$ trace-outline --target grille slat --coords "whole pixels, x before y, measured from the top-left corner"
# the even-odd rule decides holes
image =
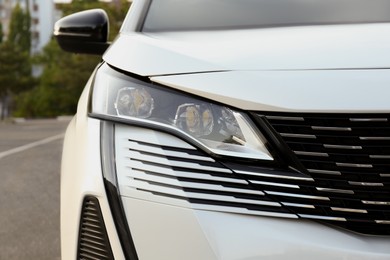
[[[329,202],[314,204],[316,209],[320,209],[321,213],[316,215],[314,210],[306,209],[302,214],[298,206],[293,210],[302,217],[320,219],[326,221],[336,218],[345,219],[340,226],[359,232],[370,234],[390,235],[390,229],[388,225],[380,224],[390,220],[390,183],[388,178],[390,170],[390,114],[384,114],[301,114],[294,119],[294,114],[279,114],[265,115],[269,123],[284,141],[286,146],[291,150],[313,180],[312,188],[308,187],[305,191],[314,196],[322,195],[330,198]],[[298,202],[303,204],[307,201],[300,198]],[[298,203],[289,199],[288,203]],[[303,138],[309,135],[313,138]]]
[[[210,171],[226,173],[231,173],[231,171],[225,168],[221,167],[215,167],[215,163],[210,162],[210,163],[194,160],[189,161],[171,160],[167,157],[158,157],[146,154],[133,150],[129,149],[128,158],[131,158],[133,160],[142,162],[146,161],[147,162],[153,162],[157,165],[163,165],[172,167],[176,167],[186,169],[197,169],[205,171]]]
[[[144,172],[136,171],[135,170],[127,176],[134,178],[135,180],[139,180],[151,183],[157,183],[168,186],[186,188],[191,188],[208,191],[207,190],[224,193],[250,194],[263,196],[264,194],[263,192],[247,188],[247,185],[242,185],[234,187],[233,185],[228,186],[228,185],[204,183],[182,179],[181,180],[177,179],[173,179],[161,177],[157,177]]]
[[[84,259],[88,260],[101,259],[113,260],[114,259],[111,248],[109,242],[107,233],[105,227],[103,218],[100,210],[100,206],[98,200],[94,197],[89,196],[84,199],[81,216],[80,222],[79,239],[78,259]]]
[[[193,171],[187,170],[189,171],[181,171],[177,170],[173,172],[171,167],[159,166],[154,165],[156,164],[150,165],[148,163],[144,163],[133,161],[129,165],[133,170],[138,171],[142,171],[147,173],[150,175],[163,176],[167,178],[185,178],[198,180],[199,182],[218,183],[228,183],[247,184],[247,181],[234,178],[233,176],[230,177],[225,175],[220,177],[221,174],[215,173],[210,172],[209,174],[200,173]]]

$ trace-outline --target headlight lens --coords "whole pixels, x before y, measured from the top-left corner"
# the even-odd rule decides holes
[[[149,92],[143,88],[131,87],[124,87],[119,90],[117,94],[116,101],[114,104],[118,116],[130,116],[138,118],[146,118],[150,117],[153,111],[154,107],[154,100],[151,96]]]
[[[153,85],[122,74],[111,69],[104,64],[97,72],[94,83],[92,103],[92,113],[111,116],[135,123],[146,123],[185,135],[199,146],[218,155],[255,159],[269,160],[273,159],[266,147],[266,141],[259,131],[257,131],[249,117],[245,114],[225,106],[217,104],[162,87]]]

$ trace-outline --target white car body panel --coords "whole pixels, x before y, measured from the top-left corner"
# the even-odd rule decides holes
[[[146,76],[228,70],[298,70],[345,69],[357,69],[390,68],[390,55],[388,51],[390,44],[390,24],[365,24],[363,25],[345,25],[311,26],[264,29],[259,29],[195,32],[159,33],[150,34],[132,33],[122,33],[116,41],[104,56],[104,60],[125,71],[130,71],[135,74]]]
[[[61,259],[75,259],[77,254],[79,234],[80,217],[83,200],[86,195],[93,195],[99,199],[101,209],[105,212],[105,222],[115,259],[125,259],[111,214],[102,177],[100,150],[100,124],[99,120],[92,119],[87,117],[87,108],[91,79],[88,83],[80,99],[78,107],[78,112],[69,125],[65,136],[61,170]]]
[[[350,112],[354,113],[365,112],[390,112],[390,89],[388,85],[390,78],[389,70],[310,70],[308,71],[237,71],[213,73],[151,77],[152,81],[177,89],[246,110],[261,111],[308,112]]]
[[[287,259],[292,260],[364,260],[382,260],[389,259],[390,249],[389,245],[390,239],[384,239],[359,235],[339,230],[305,220],[293,220],[252,216],[247,216],[236,214],[194,210],[129,198],[123,198],[125,209],[131,217],[130,228],[134,233],[136,247],[140,249],[139,258],[145,260],[164,259],[209,260],[213,259],[224,260],[258,260],[262,259],[283,260]]]

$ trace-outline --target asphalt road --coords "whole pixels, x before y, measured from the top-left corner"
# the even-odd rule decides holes
[[[53,260],[60,259],[60,226],[59,222],[60,200],[59,194],[60,190],[60,162],[63,137],[68,121],[58,120],[33,120],[20,123],[0,123],[0,260],[7,259],[22,259],[43,260],[48,259]]]

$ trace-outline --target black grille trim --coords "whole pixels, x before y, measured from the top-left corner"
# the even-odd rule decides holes
[[[78,246],[78,254],[77,259],[82,260],[94,260],[98,259],[105,260],[114,260],[114,258],[105,226],[99,203],[98,199],[92,196],[88,196],[84,198],[82,207],[82,211],[80,221],[79,237]]]
[[[269,180],[260,177],[249,176],[260,184],[259,189],[263,190],[301,217],[319,219],[359,233],[378,235],[390,235],[390,114],[336,114],[288,113],[256,113],[257,118],[266,122],[274,133],[282,142],[278,144],[290,151],[289,156],[294,157],[289,161],[298,161],[303,168],[298,169],[303,173],[312,177],[314,181],[310,183],[301,183],[294,181],[282,182],[299,186],[299,191],[284,187],[271,186],[263,184]],[[327,198],[326,200],[312,199],[290,196],[291,194]],[[310,207],[299,207],[290,205],[308,205]]]
[[[111,122],[101,121],[101,148],[102,166],[105,186],[107,197],[113,217],[119,239],[121,244],[125,259],[130,260],[137,260],[138,258],[133,240],[124,210],[121,198],[120,198],[115,165],[114,133],[115,125]]]

